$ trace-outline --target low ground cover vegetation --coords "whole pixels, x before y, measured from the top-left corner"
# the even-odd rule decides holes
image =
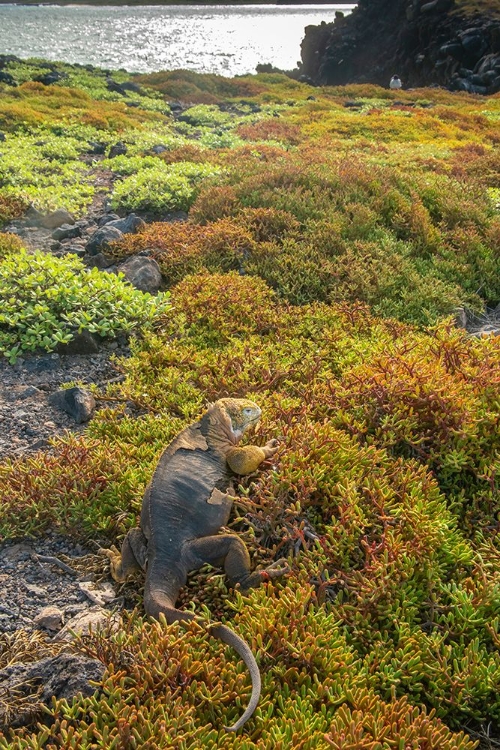
[[[125,326],[140,322],[130,358],[118,363],[124,378],[99,393],[104,403],[83,434],[54,441],[51,451],[1,462],[0,536],[7,539],[55,528],[72,536],[117,542],[137,522],[143,493],[162,448],[211,401],[229,395],[252,398],[264,409],[256,442],[277,438],[282,446],[273,465],[240,482],[232,530],[244,538],[255,566],[289,555],[292,571],[286,579],[245,595],[230,591],[220,570],[205,569],[191,576],[181,604],[232,624],[256,652],[263,675],[263,697],[246,733],[234,736],[219,730],[238,716],[249,688],[243,665],[198,627],[165,626],[129,612],[118,634],[92,635],[80,646],[107,666],[103,691],[92,697],[54,703],[48,722],[0,734],[0,748],[112,747],[301,748],[413,748],[473,750],[480,735],[500,736],[500,566],[498,477],[500,448],[500,337],[472,337],[454,325],[455,308],[466,305],[479,312],[500,303],[500,225],[497,202],[499,96],[486,99],[436,90],[392,92],[366,86],[316,90],[275,73],[229,80],[178,71],[134,78],[149,106],[126,107],[127,89],[108,100],[108,74],[64,66],[66,77],[49,87],[31,80],[40,74],[39,60],[9,67],[20,86],[3,85],[0,114],[8,156],[0,171],[0,221],[21,216],[30,202],[49,208],[50,184],[38,182],[38,171],[67,188],[75,211],[85,211],[85,202],[75,198],[83,173],[91,188],[93,171],[105,167],[117,176],[109,199],[117,209],[145,211],[147,227],[114,244],[109,252],[116,261],[143,252],[157,260],[171,298],[151,300],[113,276],[87,271],[77,258],[29,255],[12,235],[0,234],[0,293],[5,300],[26,297],[26,307],[1,311],[6,351],[59,335],[39,328],[60,303],[59,287],[74,287],[75,309],[88,316],[77,297],[92,279],[89,300],[102,306],[95,325],[122,326],[113,309],[119,305]],[[82,107],[77,126],[70,108],[58,123],[50,106],[61,107],[61,97]],[[181,116],[160,114],[174,98],[184,100]],[[93,140],[106,144],[105,154],[94,163],[88,157]],[[119,139],[130,147],[126,154],[110,159],[108,148]],[[185,210],[186,221],[164,221],[170,210]],[[38,166],[31,170],[22,150],[35,152]],[[121,85],[130,79],[122,72],[112,76]]]

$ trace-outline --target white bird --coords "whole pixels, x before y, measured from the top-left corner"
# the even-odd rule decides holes
[[[390,81],[389,85],[391,89],[399,89],[402,87],[402,83],[400,78],[396,75],[393,75]]]

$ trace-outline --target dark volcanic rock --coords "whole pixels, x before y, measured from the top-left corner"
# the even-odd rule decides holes
[[[112,227],[118,230],[124,234],[129,233],[134,233],[146,226],[146,222],[134,213],[133,213],[124,218],[116,218],[105,224],[106,227]]]
[[[0,671],[0,691],[5,695],[20,697],[36,696],[35,700],[51,705],[52,697],[64,698],[71,703],[73,697],[80,693],[85,696],[90,696],[96,691],[96,687],[91,685],[91,681],[100,682],[106,668],[100,661],[77,655],[66,653],[62,653],[56,656],[46,658],[36,662],[15,664]],[[6,705],[0,707],[0,725],[14,727],[22,726],[34,717],[29,710],[21,711],[12,721],[6,714],[8,710]]]
[[[59,390],[49,396],[49,403],[60,408],[74,418],[77,423],[82,423],[88,421],[91,417],[95,409],[96,404],[93,395],[85,389],[77,387]]]
[[[76,225],[67,224],[63,224],[55,229],[52,233],[52,238],[56,240],[69,239],[73,239],[82,236],[82,230],[80,226]]]
[[[141,291],[155,294],[159,291],[162,281],[162,275],[158,264],[154,259],[143,256],[137,255],[127,259],[125,262],[117,266],[117,270],[122,272],[130,283],[136,288]]]
[[[111,147],[107,158],[114,158],[117,156],[126,154],[128,149],[126,145],[121,141],[119,141]]]
[[[361,0],[350,16],[337,18],[335,23],[323,23],[319,26],[308,26],[302,45],[302,59],[301,76],[319,85],[340,85],[350,83],[373,83],[387,87],[391,78],[395,73],[402,79],[404,88],[435,85],[482,94],[492,94],[500,89],[500,18],[488,13],[464,15],[456,9],[454,0]]]
[[[0,71],[0,83],[4,83],[11,86],[15,86],[17,85],[15,80],[12,76],[12,75],[7,72],[3,71]]]
[[[110,226],[106,224],[99,229],[92,235],[87,244],[86,247],[87,252],[91,255],[95,255],[107,249],[110,243],[122,239],[123,233],[118,228]]]
[[[84,355],[97,353],[99,350],[99,344],[96,337],[90,332],[85,330],[81,332],[74,334],[73,338],[68,343],[62,344],[58,344],[56,351],[60,354],[73,355]]]

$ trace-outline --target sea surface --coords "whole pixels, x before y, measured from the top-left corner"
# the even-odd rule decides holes
[[[306,25],[333,21],[336,9],[348,13],[356,4],[337,5],[295,5],[291,6],[261,5],[231,6],[217,5],[100,7],[80,5],[66,6],[47,5],[43,6],[0,5],[0,54],[13,54],[23,58],[36,57],[141,72],[181,68],[230,76],[255,72],[257,63],[269,63],[281,69],[293,69],[300,58],[300,46]]]

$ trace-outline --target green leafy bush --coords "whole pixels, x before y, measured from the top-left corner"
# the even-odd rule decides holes
[[[221,110],[215,106],[200,104],[185,110],[182,114],[182,120],[193,126],[223,126],[231,123],[232,118],[230,114]]]
[[[40,348],[51,351],[59,344],[64,344],[71,340],[76,332],[87,330],[104,337],[112,337],[121,332],[128,333],[137,328],[151,325],[155,318],[168,307],[168,296],[162,295],[155,298],[134,289],[123,277],[86,269],[78,258],[73,256],[58,258],[38,252],[32,254],[23,250],[5,256],[0,262],[0,352],[14,363],[23,351],[33,351]]]
[[[198,184],[205,178],[215,176],[220,172],[219,168],[204,164],[195,164],[188,162],[180,162],[170,165],[165,165],[160,162],[157,166],[145,169],[117,183],[114,189],[112,199],[112,207],[130,211],[137,210],[147,210],[155,212],[182,210],[187,211],[195,198]]]
[[[12,195],[11,201],[16,199],[20,205],[32,203],[38,208],[44,210],[62,207],[79,214],[92,198],[94,189],[90,182],[85,165],[79,159],[80,154],[88,147],[86,142],[74,137],[63,137],[37,129],[32,135],[17,134],[8,138],[2,146],[3,157],[0,161],[0,189],[5,188],[5,195]]]

